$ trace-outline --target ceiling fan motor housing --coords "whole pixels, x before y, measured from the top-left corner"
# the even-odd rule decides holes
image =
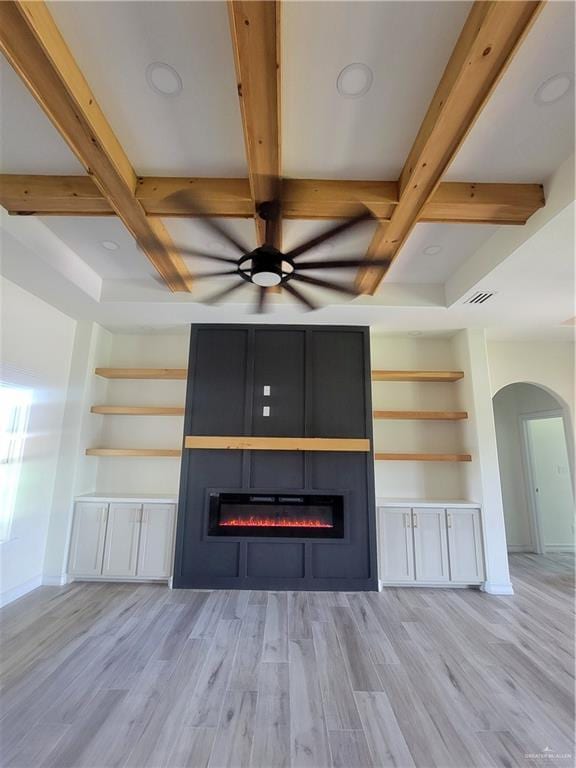
[[[239,263],[239,269],[244,278],[257,285],[263,287],[271,287],[280,284],[286,278],[286,274],[283,270],[283,262],[285,262],[285,258],[280,251],[268,245],[264,245],[254,250],[244,259]]]

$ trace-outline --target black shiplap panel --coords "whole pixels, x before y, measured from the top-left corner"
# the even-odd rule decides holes
[[[353,438],[366,436],[366,428],[364,335],[362,330],[355,331],[329,330],[311,330],[309,336],[310,352],[308,356],[311,369],[306,371],[309,378],[308,428],[310,437],[344,437]]]
[[[248,330],[244,329],[224,329],[202,328],[197,331],[193,358],[189,362],[193,385],[192,410],[188,434],[201,435],[244,435],[244,414],[247,371]]]
[[[290,489],[301,489],[305,486],[304,473],[305,454],[300,452],[278,451],[251,451],[251,488],[270,489],[275,488],[279,490]]]
[[[304,379],[305,375],[304,362],[304,331],[269,329],[257,329],[255,333],[254,350],[253,434],[257,436],[301,436],[304,432],[304,398],[305,392]],[[271,387],[271,395],[265,397],[263,393],[264,384]],[[270,406],[270,417],[263,416],[263,406]]]
[[[304,544],[298,543],[257,542],[259,543],[248,542],[247,574],[250,579],[256,577],[265,579],[270,578],[304,578]]]
[[[345,506],[346,533],[350,541],[345,547],[345,554],[337,547],[315,542],[311,544],[312,554],[312,577],[317,578],[328,578],[341,577],[366,579],[370,576],[369,537],[368,517],[369,509],[366,485],[366,468],[368,459],[366,455],[355,453],[309,453],[309,487],[313,489],[327,489],[348,491]]]
[[[241,486],[242,476],[242,453],[238,451],[229,451],[199,450],[188,450],[187,485],[187,495],[184,504],[179,506],[179,534],[182,538],[182,557],[180,577],[175,577],[175,586],[188,586],[195,577],[216,576],[238,577],[239,573],[239,544],[234,542],[213,543],[204,539],[207,527],[206,489],[212,487],[227,488],[237,488]]]

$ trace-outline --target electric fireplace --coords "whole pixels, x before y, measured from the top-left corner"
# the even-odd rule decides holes
[[[246,537],[337,538],[344,538],[344,496],[340,494],[304,494],[232,493],[209,493],[208,536]]]

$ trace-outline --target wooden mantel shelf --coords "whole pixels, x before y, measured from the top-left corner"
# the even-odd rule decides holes
[[[188,449],[245,450],[309,451],[350,452],[370,452],[370,443],[368,439],[285,437],[222,436],[186,436],[184,446]]]
[[[372,370],[372,380],[377,381],[428,382],[432,383],[437,382],[454,382],[463,378],[465,374],[461,371],[435,371],[415,370],[411,371],[391,370]]]
[[[187,369],[183,368],[108,368],[96,367],[95,374],[102,377],[112,379],[145,379],[168,380],[185,380],[187,377]]]

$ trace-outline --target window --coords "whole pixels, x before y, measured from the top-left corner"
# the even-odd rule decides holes
[[[32,400],[32,390],[0,383],[0,542],[9,539],[17,493],[30,408]]]

